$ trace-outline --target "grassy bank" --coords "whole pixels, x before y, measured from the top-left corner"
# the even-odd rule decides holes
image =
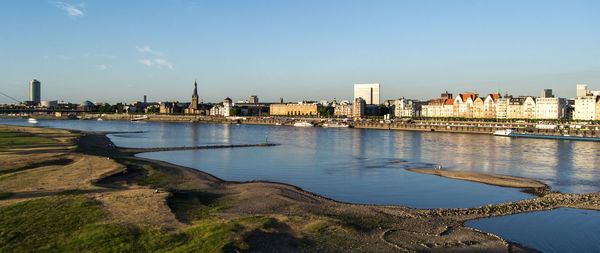
[[[80,194],[65,194],[22,202],[14,205],[0,207],[0,252],[34,252],[38,251],[51,252],[138,252],[161,251],[192,252],[200,249],[204,252],[216,252],[249,249],[248,244],[243,241],[244,231],[250,231],[262,228],[268,228],[270,220],[266,217],[252,216],[225,221],[209,215],[210,211],[219,209],[214,207],[208,210],[204,207],[194,207],[203,210],[194,222],[196,224],[179,232],[163,231],[151,228],[138,228],[130,227],[120,224],[111,224],[107,214],[98,203]]]
[[[30,133],[24,132],[17,132],[6,130],[0,129],[0,151],[4,151],[10,148],[19,147],[26,146],[24,147],[31,146],[49,144],[54,144],[58,142],[50,138],[36,136]]]

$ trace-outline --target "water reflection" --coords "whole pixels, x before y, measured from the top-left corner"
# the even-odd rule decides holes
[[[38,125],[94,131],[147,131],[142,134],[122,134],[110,136],[118,146],[133,147],[160,147],[200,145],[257,143],[264,142],[267,134],[270,142],[282,144],[278,147],[270,149],[268,154],[256,151],[246,155],[256,159],[256,165],[251,161],[238,165],[245,167],[249,176],[253,169],[264,167],[285,168],[297,170],[307,173],[325,173],[338,176],[346,174],[356,180],[363,180],[367,177],[379,177],[383,175],[396,178],[397,182],[406,181],[404,173],[391,173],[387,162],[405,160],[400,167],[430,167],[434,164],[442,164],[446,170],[463,170],[519,176],[540,180],[558,190],[564,192],[593,192],[600,191],[600,155],[596,152],[600,147],[600,143],[576,141],[501,137],[478,134],[463,134],[353,129],[298,128],[292,127],[255,125],[232,125],[154,122],[137,123],[118,121],[65,121],[41,120]],[[208,163],[213,159],[198,160],[190,165],[198,168],[215,167],[224,167],[218,164],[230,163],[231,159],[250,160],[243,155],[247,152],[237,148],[235,151],[223,151],[220,160]],[[0,123],[28,125],[25,120],[0,120]],[[372,182],[376,185],[381,183],[373,178]]]
[[[466,222],[465,226],[474,228],[497,235],[506,240],[516,242],[520,244],[546,252],[600,252],[600,212],[596,211],[565,208],[555,209],[556,210],[527,213],[497,217],[479,219]]]

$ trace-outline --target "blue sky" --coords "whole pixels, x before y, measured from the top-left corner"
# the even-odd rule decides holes
[[[352,99],[353,83],[380,82],[382,99],[407,98],[432,98],[447,90],[454,93],[473,91],[484,94],[498,90],[516,95],[539,95],[544,88],[551,88],[560,97],[573,97],[576,83],[587,83],[592,90],[600,88],[600,1],[342,1],[200,1],[182,0],[118,1],[0,1],[0,91],[22,100],[28,99],[28,82],[34,78],[42,81],[42,100],[64,100],[77,103],[86,100],[114,103],[140,100],[144,94],[152,101],[190,101],[194,79],[198,80],[200,97],[206,102],[220,101],[227,96],[237,101],[257,94],[261,101],[316,99]],[[0,95],[0,104],[13,102]]]

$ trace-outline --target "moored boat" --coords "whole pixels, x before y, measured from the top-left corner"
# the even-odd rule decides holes
[[[347,124],[345,123],[329,122],[331,123],[325,123],[322,125],[323,127],[332,128],[346,128],[351,127]]]
[[[293,124],[293,126],[298,127],[313,127],[313,124],[305,121],[301,121],[303,122],[297,122]]]
[[[498,130],[493,133],[497,136],[518,137],[532,138],[551,139],[571,140],[592,141],[600,141],[600,137],[580,136],[574,136],[566,134],[562,135],[544,135],[538,134],[522,133],[518,133],[513,129],[501,129],[503,130]]]
[[[28,123],[35,124],[39,123],[38,122],[38,120],[34,118],[28,118]]]
[[[496,130],[494,133],[494,135],[499,136],[510,136],[513,132],[515,130],[508,128],[506,129]]]

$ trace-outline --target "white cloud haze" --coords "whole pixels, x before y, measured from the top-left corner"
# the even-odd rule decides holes
[[[85,15],[85,14],[82,9],[78,9],[78,8],[70,4],[63,2],[57,2],[55,3],[56,7],[57,7],[65,11],[67,15],[74,17],[81,17]],[[84,7],[85,5],[86,4],[83,3],[79,4],[80,8]]]
[[[144,54],[146,53],[151,54],[157,56],[161,56],[164,54],[158,51],[154,50],[153,50],[148,46],[141,46],[143,47],[136,46],[137,51]]]
[[[102,65],[96,65],[96,68],[99,70],[104,71],[102,70],[106,70],[111,67],[106,65],[100,64]]]

